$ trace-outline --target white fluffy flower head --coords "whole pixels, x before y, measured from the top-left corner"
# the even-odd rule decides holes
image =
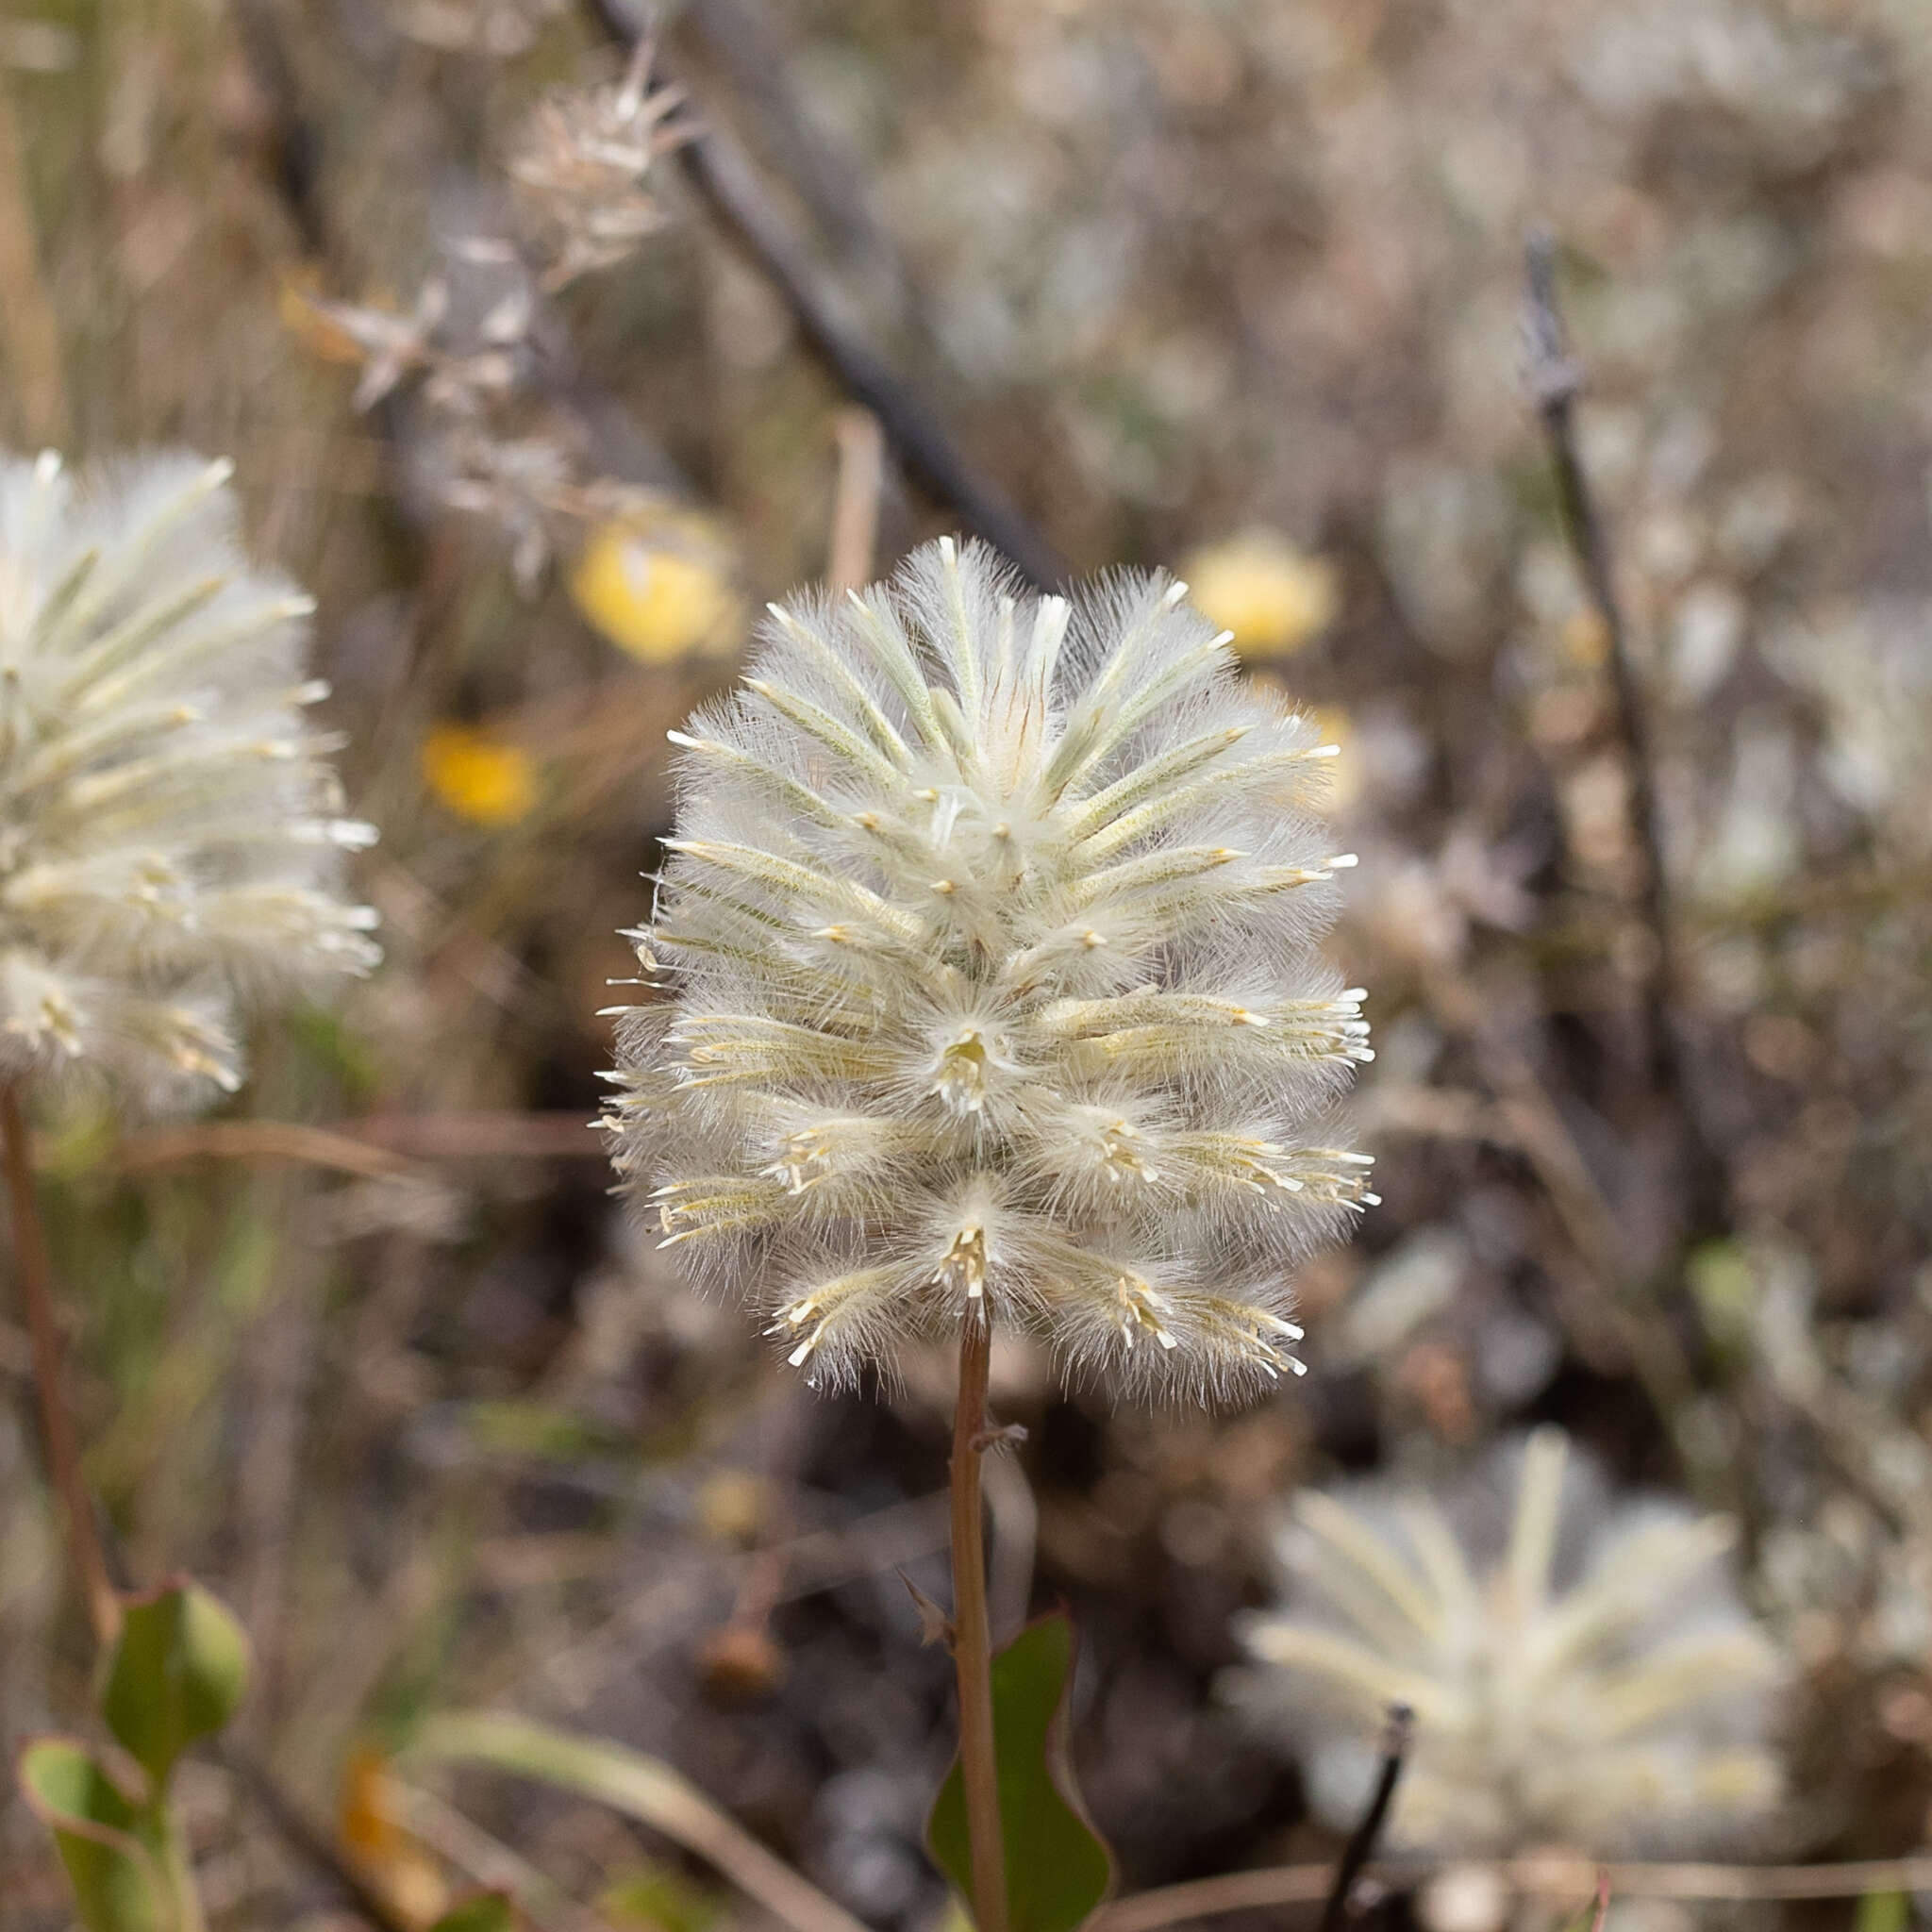
[[[1416,1731],[1390,1824],[1393,1841],[1472,1856],[1555,1844],[1595,1857],[1630,1849],[1686,1851],[1732,1838],[1777,1799],[1781,1771],[1763,1740],[1781,1668],[1775,1649],[1743,1610],[1723,1568],[1735,1525],[1657,1499],[1608,1505],[1592,1471],[1573,1467],[1563,1432],[1547,1427],[1504,1451],[1477,1479],[1441,1499],[1388,1482],[1360,1485],[1345,1499],[1304,1491],[1279,1550],[1292,1591],[1289,1614],[1254,1617],[1244,1638],[1259,1667],[1232,1674],[1231,1691],[1301,1749],[1316,1807],[1339,1826],[1355,1823],[1375,1777],[1375,1738],[1390,1703],[1412,1707]]]
[[[701,1278],[752,1297],[792,1361],[817,1379],[844,1379],[908,1336],[953,1334],[969,1312],[1045,1336],[1067,1366],[1194,1400],[1236,1392],[1291,1368],[1290,1271],[1368,1202],[1363,1161],[1324,1118],[1367,1047],[1359,1002],[1313,951],[1335,914],[1334,858],[1309,807],[1326,754],[1307,724],[1256,696],[1234,677],[1225,641],[1162,577],[1114,576],[1074,599],[1026,598],[988,551],[941,540],[909,558],[890,586],[774,611],[753,675],[678,734],[684,791],[652,926],[637,936],[647,980],[665,996],[625,1010],[610,1119],[620,1171]]]
[[[0,458],[0,1075],[94,1069],[117,1074],[143,1099],[173,1103],[236,1087],[241,1077],[236,1003],[269,990],[312,986],[374,964],[373,912],[342,902],[335,887],[341,849],[370,843],[372,829],[345,819],[326,740],[306,726],[301,709],[327,693],[304,675],[309,600],[285,579],[250,569],[238,546],[228,466],[180,454],[135,458],[80,488],[51,452],[33,462]]]

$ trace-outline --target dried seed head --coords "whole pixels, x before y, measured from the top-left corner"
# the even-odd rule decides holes
[[[1243,1635],[1258,1667],[1233,1674],[1228,1690],[1302,1752],[1317,1807],[1341,1826],[1357,1818],[1375,1776],[1375,1737],[1390,1702],[1410,1705],[1417,1725],[1390,1827],[1394,1841],[1476,1857],[1555,1843],[1592,1857],[1634,1849],[1688,1851],[1730,1838],[1774,1805],[1782,1785],[1779,1764],[1764,1742],[1780,1658],[1740,1606],[1723,1567],[1735,1525],[1652,1499],[1608,1506],[1594,1473],[1572,1466],[1563,1432],[1547,1427],[1503,1450],[1475,1480],[1439,1497],[1387,1483],[1364,1484],[1340,1497],[1305,1491],[1278,1548],[1292,1591],[1288,1614],[1255,1616]]]
[[[309,600],[287,580],[251,570],[238,549],[229,465],[181,455],[142,457],[79,490],[52,453],[32,463],[0,458],[0,1074],[94,1067],[119,1074],[149,1099],[178,1101],[240,1084],[236,998],[367,971],[379,956],[369,936],[375,915],[337,896],[341,853],[373,842],[374,828],[344,818],[328,740],[307,726],[302,710],[327,692],[304,674]]]
[[[545,262],[544,287],[554,292],[584,274],[622,262],[668,220],[665,211],[646,182],[657,158],[691,138],[691,125],[671,119],[685,98],[681,89],[650,85],[654,44],[641,42],[621,81],[558,92],[538,105],[524,128],[508,168],[535,225]]]
[[[1025,599],[987,550],[943,541],[915,554],[890,586],[774,611],[753,676],[680,732],[682,803],[641,962],[668,996],[625,1011],[608,1122],[626,1185],[702,1278],[752,1297],[791,1361],[820,1379],[845,1379],[909,1335],[943,1335],[982,1302],[997,1323],[1044,1335],[1068,1367],[1203,1401],[1293,1370],[1289,1272],[1368,1203],[1363,1158],[1341,1145],[1323,1117],[1368,1051],[1359,1003],[1312,950],[1336,912],[1335,859],[1307,807],[1324,766],[1313,731],[1237,683],[1224,643],[1167,579],[1119,575],[1069,601]]]

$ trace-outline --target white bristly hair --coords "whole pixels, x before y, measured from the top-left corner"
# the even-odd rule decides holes
[[[114,1074],[136,1101],[175,1106],[239,1085],[238,1005],[273,991],[312,987],[374,965],[373,911],[344,902],[336,890],[341,853],[374,841],[373,828],[348,819],[327,755],[336,743],[308,727],[302,710],[327,693],[305,674],[309,599],[285,578],[252,569],[239,548],[229,465],[177,453],[131,458],[79,486],[51,452],[31,462],[0,457],[0,1076],[96,1070]]]
[[[1300,1494],[1278,1548],[1291,1591],[1286,1612],[1249,1618],[1243,1637],[1257,1666],[1230,1674],[1224,1692],[1302,1753],[1316,1809],[1344,1829],[1357,1821],[1377,1776],[1377,1740],[1390,1704],[1406,1702],[1415,1712],[1414,1739],[1390,1821],[1391,1842],[1473,1857],[1556,1844],[1579,1854],[1688,1853],[1732,1844],[1779,1799],[1782,1770],[1766,1739],[1785,1663],[1741,1606],[1725,1567],[1736,1525],[1658,1498],[1611,1502],[1597,1473],[1572,1456],[1562,1431],[1545,1427],[1501,1449],[1471,1481],[1434,1494],[1388,1481]]]
[[[791,1360],[817,1380],[843,1381],[910,1336],[946,1336],[981,1297],[994,1323],[1047,1337],[1066,1369],[1197,1402],[1236,1394],[1291,1368],[1291,1271],[1367,1204],[1366,1165],[1324,1118],[1368,1049],[1360,1002],[1314,951],[1337,912],[1336,857],[1308,808],[1332,746],[1239,681],[1220,637],[1167,578],[1118,575],[1069,600],[1027,597],[987,549],[943,540],[914,554],[889,586],[774,608],[752,675],[680,731],[682,797],[652,925],[633,936],[653,999],[625,1009],[608,1122],[625,1183],[704,1284],[751,1298]]]

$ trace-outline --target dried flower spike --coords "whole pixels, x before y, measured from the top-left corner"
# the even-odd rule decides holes
[[[1656,1499],[1609,1506],[1592,1471],[1573,1467],[1563,1432],[1547,1427],[1505,1449],[1479,1479],[1439,1499],[1382,1481],[1345,1494],[1302,1493],[1279,1551],[1294,1591],[1289,1614],[1254,1617],[1243,1634],[1260,1667],[1234,1674],[1229,1688],[1302,1751],[1317,1807],[1336,1824],[1352,1824],[1375,1775],[1374,1735],[1389,1703],[1412,1707],[1417,1729],[1390,1828],[1392,1841],[1475,1856],[1553,1843],[1593,1857],[1627,1849],[1687,1850],[1732,1836],[1773,1805],[1781,1788],[1779,1764],[1763,1741],[1780,1668],[1776,1651],[1742,1609],[1722,1567],[1735,1526]]]
[[[132,459],[80,490],[51,452],[32,463],[0,458],[0,1074],[93,1067],[118,1074],[151,1099],[185,1099],[240,1084],[236,997],[365,972],[376,960],[372,913],[337,896],[340,853],[373,842],[374,829],[344,818],[340,786],[325,758],[334,743],[305,725],[302,709],[327,694],[303,664],[310,600],[285,579],[250,569],[238,547],[228,464],[178,454]]]
[[[646,237],[664,225],[666,217],[658,198],[643,185],[656,158],[690,139],[692,128],[670,119],[685,98],[681,88],[650,86],[654,43],[641,41],[621,80],[602,86],[558,92],[535,108],[508,167],[541,233],[547,264],[542,286],[553,292],[585,274],[626,259]]]
[[[942,541],[915,554],[890,586],[773,610],[753,676],[681,732],[683,798],[653,925],[637,937],[646,977],[672,996],[626,1010],[609,1118],[620,1172],[701,1279],[751,1297],[796,1366],[841,1381],[908,1336],[948,1336],[982,1299],[997,1324],[1043,1335],[1067,1367],[1202,1401],[1293,1370],[1289,1271],[1367,1203],[1364,1158],[1336,1144],[1321,1118],[1368,1050],[1359,1003],[1313,952],[1336,910],[1335,858],[1308,810],[1326,753],[1306,722],[1259,700],[1234,679],[1225,641],[1184,602],[1185,585],[1139,575],[1106,579],[1075,600],[1026,600],[987,550]]]

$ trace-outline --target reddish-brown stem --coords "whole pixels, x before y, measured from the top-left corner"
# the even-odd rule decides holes
[[[28,1328],[44,1448],[49,1473],[66,1517],[70,1550],[85,1594],[94,1636],[105,1648],[119,1633],[120,1614],[81,1470],[75,1435],[62,1400],[60,1350],[52,1271],[31,1169],[29,1142],[17,1083],[0,1085],[0,1158],[4,1158],[18,1278]]]
[[[959,1378],[951,1468],[951,1531],[954,1583],[954,1643],[958,1692],[961,1774],[970,1838],[974,1917],[977,1932],[1008,1932],[1007,1890],[991,1674],[991,1647],[983,1538],[980,1468],[986,1434],[991,1325],[983,1299],[972,1302],[961,1333]]]

